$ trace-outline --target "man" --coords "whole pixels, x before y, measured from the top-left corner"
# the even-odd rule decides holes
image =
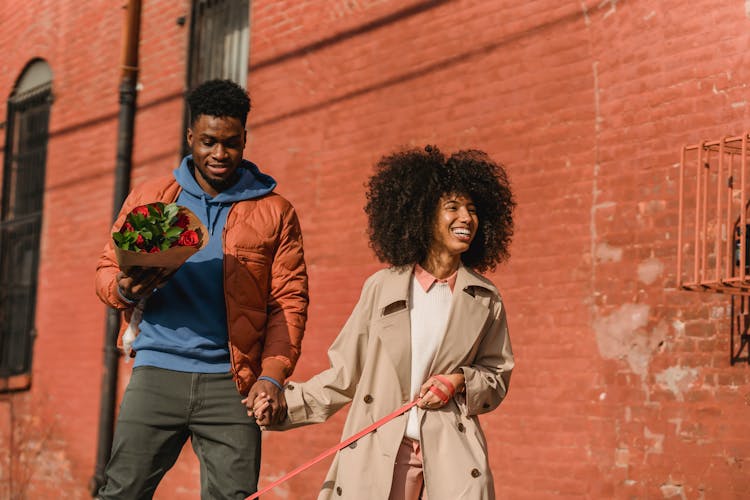
[[[201,464],[201,498],[242,499],[256,491],[260,461],[260,431],[242,403],[242,398],[268,393],[274,403],[271,413],[276,421],[287,413],[282,387],[299,357],[308,304],[306,271],[299,222],[291,204],[273,191],[277,182],[242,157],[246,141],[245,123],[251,104],[245,90],[228,80],[211,80],[195,88],[186,98],[192,116],[186,138],[192,152],[171,175],[151,180],[129,193],[112,230],[117,231],[132,208],[157,201],[173,202],[191,209],[207,227],[208,245],[194,255],[171,276],[165,276],[161,269],[135,268],[122,272],[116,262],[111,237],[97,266],[97,294],[107,305],[125,311],[125,328],[136,304],[146,298],[138,335],[132,345],[135,359],[132,376],[122,401],[101,499],[150,499],[163,475],[172,467],[188,437]]]

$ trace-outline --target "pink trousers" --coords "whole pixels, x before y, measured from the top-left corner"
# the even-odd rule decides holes
[[[389,500],[427,500],[426,492],[423,492],[423,459],[419,441],[404,437],[398,451],[395,462],[394,472]]]

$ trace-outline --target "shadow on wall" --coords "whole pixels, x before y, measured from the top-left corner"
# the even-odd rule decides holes
[[[426,75],[450,68],[459,64],[465,63],[471,59],[491,53],[507,45],[530,36],[534,36],[565,24],[583,19],[584,15],[579,7],[569,13],[549,21],[506,36],[495,42],[460,53],[428,64],[420,68],[403,73],[329,99],[280,114],[262,121],[252,123],[253,129],[257,129],[275,124],[282,121],[318,111],[327,107],[374,92],[420,78]],[[311,52],[334,44],[360,34],[365,33],[375,28],[363,29],[374,23],[378,27],[388,24],[379,20],[365,25],[361,28],[354,29],[277,57],[250,66],[250,71],[256,71],[290,59],[307,55]],[[382,19],[388,19],[388,23],[392,23],[428,9],[422,8],[404,15],[394,14]],[[438,2],[427,2],[431,8],[447,1]]]

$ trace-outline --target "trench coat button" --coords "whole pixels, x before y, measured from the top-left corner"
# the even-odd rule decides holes
[[[287,384],[286,388],[291,391],[292,390],[294,390],[294,385],[290,384]]]
[[[352,443],[348,446],[351,449],[355,449],[357,447],[357,443],[356,441]]]
[[[336,488],[336,492],[338,496],[341,496],[342,494],[342,489],[340,486]]]
[[[458,423],[457,427],[460,433],[465,431],[465,427],[463,423]]]
[[[475,468],[473,470],[472,468],[471,475],[474,479],[475,478],[479,477],[481,474],[479,470]]]
[[[363,399],[366,404],[368,404],[372,403],[373,399],[373,398],[370,394],[366,394]]]

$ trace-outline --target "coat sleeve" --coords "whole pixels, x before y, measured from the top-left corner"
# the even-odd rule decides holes
[[[372,297],[372,278],[365,283],[360,298],[351,315],[328,351],[329,368],[303,383],[290,382],[286,387],[285,394],[288,407],[288,418],[281,425],[269,427],[270,430],[284,430],[306,425],[323,422],[352,400],[362,373],[368,344]]]
[[[127,215],[132,209],[141,204],[142,198],[137,191],[132,191],[126,199],[108,235],[106,243],[98,261],[96,271],[96,292],[100,299],[108,306],[121,310],[133,308],[135,304],[127,301],[122,298],[118,292],[117,287],[117,281],[116,277],[120,269],[115,257],[114,243],[111,234],[121,228]]]
[[[494,410],[500,404],[507,394],[512,370],[514,366],[514,360],[507,325],[506,313],[502,301],[498,300],[496,304],[493,319],[486,334],[481,341],[472,365],[460,367],[465,377],[465,395],[466,411],[469,416],[481,414]]]
[[[301,346],[305,328],[309,300],[308,295],[308,278],[304,259],[302,234],[297,215],[290,204],[282,215],[279,241],[271,266],[271,282],[268,303],[268,317],[266,327],[266,335],[262,356],[262,375],[269,376],[277,380],[284,381],[293,371],[301,352]]]

